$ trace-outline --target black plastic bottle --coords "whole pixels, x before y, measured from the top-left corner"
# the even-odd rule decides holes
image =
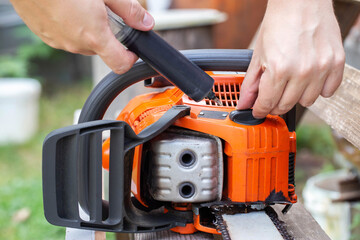
[[[149,31],[145,32],[134,29],[126,25],[121,18],[108,9],[109,24],[116,38],[131,51],[138,55],[141,59],[147,63],[160,74],[175,85],[191,98],[196,101],[200,101],[206,98],[212,99],[219,104],[222,104],[216,97],[212,90],[214,80],[200,68],[190,61],[183,55],[165,41],[153,31]]]

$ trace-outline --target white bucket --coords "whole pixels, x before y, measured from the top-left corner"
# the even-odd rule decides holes
[[[332,200],[339,198],[340,194],[336,189],[337,183],[340,179],[344,179],[347,175],[347,171],[337,171],[329,173],[322,173],[310,178],[306,183],[306,185],[303,191],[304,204],[306,208],[332,240],[345,240],[350,239],[351,233],[350,229],[351,223],[351,219],[350,204],[346,202],[342,203],[333,203]]]
[[[38,124],[39,100],[41,89],[39,82],[33,79],[9,78],[0,78],[0,145],[22,143],[30,139],[34,135],[37,130]]]
[[[150,11],[154,12],[167,10],[170,7],[172,0],[147,0],[147,9]]]

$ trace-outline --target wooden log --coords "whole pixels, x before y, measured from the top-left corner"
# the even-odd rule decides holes
[[[322,119],[346,139],[355,146],[360,149],[360,78],[360,71],[346,64],[342,83],[335,94],[331,97],[326,99],[320,96],[315,103],[309,108],[313,113]]]
[[[312,239],[321,240],[330,240],[330,239],[320,226],[311,215],[304,207],[301,203],[295,203],[288,213],[284,215],[281,212],[284,206],[280,205],[276,205],[272,208],[277,212],[279,219],[285,223],[287,227],[287,231],[293,236],[295,240],[314,240]]]

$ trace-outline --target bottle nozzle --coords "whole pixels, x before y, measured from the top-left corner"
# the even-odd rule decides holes
[[[113,12],[107,7],[106,8],[108,16],[108,20],[109,26],[111,30],[115,36],[118,40],[121,40],[122,31],[125,27],[126,26],[122,18],[121,18]]]
[[[212,91],[210,91],[207,96],[206,98],[207,98],[214,101],[218,106],[223,106],[223,105],[219,98],[217,97],[216,96],[214,92]]]
[[[219,106],[223,106],[223,104],[222,103],[218,97],[216,97],[212,100]]]

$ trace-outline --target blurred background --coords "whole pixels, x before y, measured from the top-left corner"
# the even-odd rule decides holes
[[[0,239],[65,239],[65,229],[48,224],[43,216],[41,178],[41,161],[42,143],[46,135],[52,130],[72,124],[74,120],[74,112],[81,108],[94,85],[106,74],[110,71],[98,57],[81,56],[50,48],[31,32],[18,16],[7,0],[0,0]],[[332,131],[327,125],[308,110],[304,115],[297,129],[297,162],[296,171],[297,193],[299,198],[322,226],[333,239],[360,239],[360,210],[359,197],[349,200],[342,191],[342,186],[350,181],[351,191],[359,190],[358,179],[358,171],[360,167],[360,152],[340,136]],[[169,42],[178,49],[205,48],[249,48],[263,16],[267,0],[142,0],[141,3],[154,15],[156,22],[156,31]],[[341,3],[335,3],[339,6],[338,18],[346,16],[347,23],[342,26],[348,64],[360,68],[360,20],[356,20],[360,10],[358,5],[351,8]],[[140,93],[139,88],[133,88],[131,95]],[[106,239],[115,239],[115,234],[108,234]],[[117,110],[123,106],[118,105]]]

